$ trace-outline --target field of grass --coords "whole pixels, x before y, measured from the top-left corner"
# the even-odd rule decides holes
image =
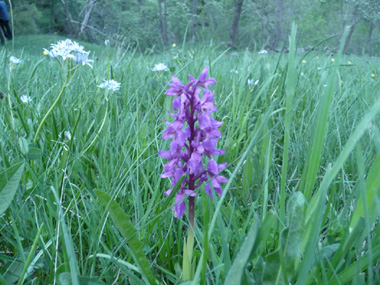
[[[66,73],[69,60],[60,62],[43,55],[42,51],[60,38],[51,36],[20,37],[0,50],[0,90],[3,94],[0,100],[0,284],[179,284],[183,282],[183,256],[189,221],[187,211],[182,220],[173,216],[174,197],[163,195],[170,187],[170,181],[160,177],[166,160],[158,156],[158,150],[169,150],[169,141],[161,140],[166,120],[173,120],[168,114],[174,98],[164,95],[173,74],[187,84],[189,74],[197,78],[205,66],[210,66],[209,75],[216,79],[214,100],[218,109],[212,116],[223,123],[218,148],[226,152],[216,160],[228,164],[221,174],[230,180],[222,185],[223,195],[210,199],[201,186],[195,199],[194,249],[189,283],[200,284],[380,284],[380,128],[379,59],[317,52],[296,54],[294,32],[289,54],[272,53],[262,54],[247,51],[231,52],[219,46],[188,47],[178,44],[162,53],[139,51],[81,43],[90,52],[93,67],[81,66]],[[121,89],[112,93],[97,86],[109,78],[121,83]],[[171,71],[153,72],[152,68],[159,63],[165,63]],[[21,64],[10,63],[10,55],[20,58]]]

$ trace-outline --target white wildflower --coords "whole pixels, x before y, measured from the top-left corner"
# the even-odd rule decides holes
[[[69,131],[65,131],[64,134],[65,139],[67,140],[71,140],[72,137],[70,132]]]
[[[10,57],[10,62],[16,64],[22,63],[21,62],[21,60],[13,56]]]
[[[231,69],[230,72],[233,73],[238,74],[238,71],[234,69]]]
[[[164,64],[162,63],[158,63],[160,64],[156,64],[154,68],[152,68],[152,71],[156,72],[159,71],[169,71],[168,67]]]
[[[27,104],[31,102],[32,101],[31,97],[26,95],[22,95],[20,98],[21,102],[25,104]]]
[[[121,85],[121,84],[116,81],[111,79],[112,80],[106,80],[101,83],[101,84],[97,86],[102,89],[108,89],[106,90],[116,91],[120,89]]]
[[[110,42],[107,38],[104,43],[106,45],[104,46],[109,46],[110,44]]]
[[[260,51],[259,50],[258,54],[264,54],[262,55],[268,54],[268,51],[264,49]]]
[[[74,58],[74,62],[78,64],[87,65],[85,64],[89,65],[92,69],[92,65],[89,63],[93,62],[93,60],[89,60],[88,57],[89,52],[86,52],[82,53],[77,53]]]
[[[256,80],[254,83],[254,79],[248,79],[248,80],[247,84],[251,86],[253,86],[251,85],[257,86],[259,82],[259,80]]]

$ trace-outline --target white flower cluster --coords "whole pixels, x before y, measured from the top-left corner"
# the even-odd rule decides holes
[[[159,71],[169,71],[168,67],[164,64],[162,63],[158,63],[160,64],[156,64],[154,68],[152,68],[152,71],[156,72]]]
[[[92,68],[91,62],[93,62],[93,60],[88,59],[89,54],[90,52],[85,51],[83,46],[80,45],[76,42],[69,39],[67,39],[63,41],[58,41],[57,44],[51,44],[51,48],[50,50],[44,49],[44,54],[48,55],[52,58],[55,58],[62,57],[63,60],[66,60],[68,58],[72,59],[75,63],[84,65],[88,65]]]
[[[102,89],[108,89],[106,90],[116,91],[120,89],[121,85],[121,84],[116,81],[111,79],[112,80],[106,80],[101,83],[101,84],[97,86]]]
[[[10,57],[10,62],[16,64],[20,64],[21,62],[21,60],[13,56]]]

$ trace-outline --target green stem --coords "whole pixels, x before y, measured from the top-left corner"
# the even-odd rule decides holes
[[[107,116],[108,110],[108,106],[109,104],[107,99],[106,109],[102,123],[96,135],[87,148],[83,151],[81,155],[83,156],[91,147],[97,139],[104,126]]]
[[[11,120],[11,126],[14,131],[15,129],[15,123],[13,114],[12,109],[11,95],[11,81],[12,77],[11,76],[13,67],[13,63],[10,64],[10,69],[8,81],[8,101],[10,114]]]
[[[63,94],[68,82],[69,76],[69,72],[67,72],[67,73],[64,85],[63,85],[60,93],[55,101],[48,111],[45,115],[40,124],[37,130],[36,134],[34,138],[34,141],[36,144],[38,136],[41,130],[43,125],[50,114],[58,103]]]
[[[191,225],[190,224],[188,230],[187,243],[186,240],[184,244],[183,263],[183,273],[182,277],[183,281],[189,281],[193,279],[192,264],[192,259],[194,243],[194,234],[193,229]]]
[[[25,278],[26,278],[25,275],[32,260],[32,258],[37,247],[37,244],[41,234],[44,227],[44,224],[42,224],[39,229],[35,238],[30,252],[25,263],[24,262],[24,267],[22,271],[21,275],[17,284],[20,285],[24,282]]]

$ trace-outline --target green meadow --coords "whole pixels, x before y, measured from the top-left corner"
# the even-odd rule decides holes
[[[380,59],[318,51],[296,53],[296,33],[293,29],[289,53],[258,54],[258,50],[228,50],[224,46],[206,45],[189,46],[178,43],[163,50],[139,50],[114,43],[109,47],[80,42],[90,54],[92,68],[56,60],[44,55],[43,49],[63,38],[51,36],[20,36],[0,49],[0,243],[0,284],[376,284],[380,283],[380,125]],[[212,116],[223,123],[218,147],[226,152],[218,158],[218,163],[229,163],[222,174],[230,180],[222,185],[223,194],[208,198],[203,186],[197,189],[195,205],[194,250],[190,262],[191,278],[184,282],[183,267],[184,243],[189,225],[187,211],[182,219],[174,217],[175,196],[163,194],[171,187],[169,180],[160,177],[166,160],[158,156],[158,150],[169,150],[169,141],[162,139],[165,121],[174,121],[169,115],[173,98],[164,94],[172,75],[187,83],[189,74],[197,78],[205,66],[210,66],[209,75],[218,81],[211,87],[218,110]],[[121,83],[121,89],[113,92],[97,87],[108,78]],[[159,62],[166,64],[170,71],[151,71]],[[21,60],[19,64],[10,63],[11,55]]]

